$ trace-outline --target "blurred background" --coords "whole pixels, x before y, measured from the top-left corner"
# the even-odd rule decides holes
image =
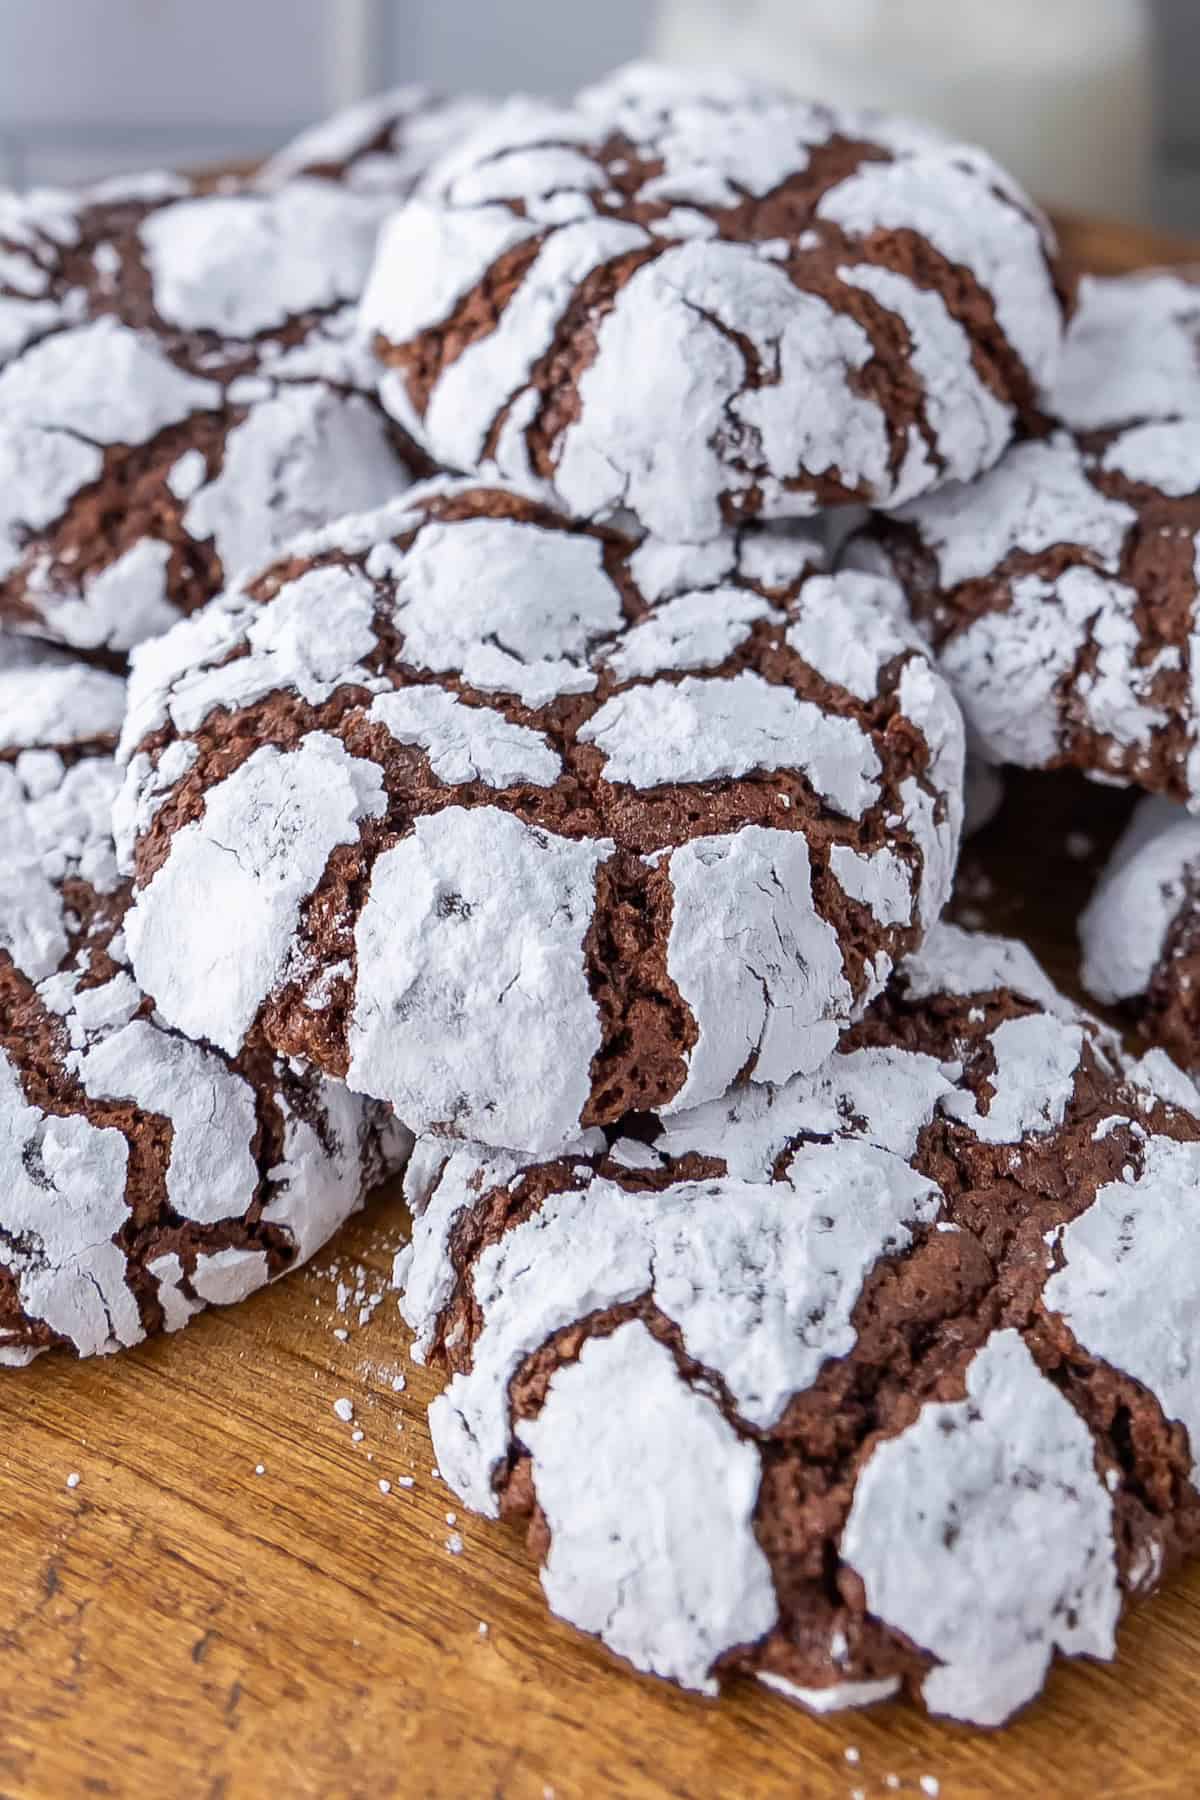
[[[680,60],[743,66],[833,98],[908,108],[988,143],[1048,202],[1200,233],[1200,0],[604,0],[594,7],[565,0],[204,0],[0,0],[0,181],[14,185],[79,181],[154,164],[192,165],[261,154],[324,112],[391,83],[416,79],[498,93],[520,86],[562,94],[620,60],[652,49]]]

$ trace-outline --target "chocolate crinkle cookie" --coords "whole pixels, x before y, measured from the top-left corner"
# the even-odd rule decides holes
[[[368,268],[384,204],[323,182],[296,181],[267,196],[241,190],[204,192],[174,177],[154,176],[71,193],[0,194],[0,624],[83,649],[123,652],[209,599],[238,568],[273,551],[285,538],[351,510],[377,505],[409,485],[412,449],[378,404],[371,360],[355,339],[355,306]]]
[[[996,1725],[1040,1691],[1055,1653],[1111,1658],[1118,1617],[1200,1542],[1194,1447],[1200,1440],[1193,1268],[1200,1171],[1200,1094],[1160,1051],[1133,1065],[1107,1030],[1060,998],[1021,946],[941,926],[820,1072],[775,1089],[743,1089],[683,1116],[589,1136],[555,1162],[419,1139],[408,1174],[417,1223],[396,1270],[420,1354],[450,1376],[430,1415],[441,1478],[482,1514],[527,1520],[550,1607],[641,1668],[709,1693],[731,1675],[749,1675],[820,1712],[907,1692],[935,1713]]]
[[[1200,416],[1200,267],[1137,272],[1119,277],[1084,277],[1079,284],[1077,307],[1067,337],[1053,409],[1066,425],[1079,431],[1104,430],[1160,419]]]
[[[112,758],[90,740],[96,716],[82,699],[77,713],[65,702],[53,726],[42,720],[40,742],[0,748],[0,1364],[22,1366],[44,1349],[63,1344],[82,1356],[119,1350],[157,1331],[179,1329],[206,1303],[235,1301],[314,1253],[389,1169],[402,1166],[410,1139],[379,1109],[261,1049],[232,1060],[169,1029],[128,970],[123,931],[130,890],[118,874],[109,818],[121,778]]]
[[[986,156],[901,120],[843,113],[733,80],[699,85],[646,68],[603,84],[570,109],[513,99],[430,171],[419,194],[386,227],[362,312],[387,371],[383,401],[441,465],[540,482],[567,512],[596,519],[631,510],[647,528],[672,539],[705,540],[748,516],[793,516],[852,501],[890,506],[991,466],[1020,428],[1036,419],[1057,370],[1064,322],[1051,231],[1030,203]]]
[[[1157,797],[1144,799],[1113,852],[1080,923],[1083,985],[1098,1001],[1127,1005],[1148,1039],[1166,1049],[1187,1068],[1200,1065],[1200,822],[1179,806]]]
[[[1200,423],[1199,419],[1144,423],[1114,432],[1076,435],[1064,431],[1012,448],[997,468],[971,485],[955,485],[875,522],[843,549],[843,563],[897,578],[963,709],[972,745],[988,760],[1045,769],[1072,767],[1114,785],[1136,785],[1190,804],[1200,803],[1200,674],[1196,646],[1200,568]]]
[[[304,131],[266,161],[256,176],[258,184],[268,190],[301,177],[323,178],[394,202],[408,197],[434,161],[451,149],[489,114],[493,103],[471,95],[445,96],[421,84],[407,84],[369,97],[343,109]]]
[[[815,535],[795,528],[749,527],[698,548],[667,545],[581,524],[508,490],[446,480],[312,538],[138,655],[123,746],[130,768],[118,815],[122,854],[137,879],[127,936],[136,973],[174,1025],[234,1052],[256,1035],[391,1104],[410,1126],[549,1150],[631,1109],[670,1109],[716,1096],[736,1077],[775,1082],[819,1063],[937,917],[950,885],[961,821],[962,721],[886,582],[814,574],[823,554]]]

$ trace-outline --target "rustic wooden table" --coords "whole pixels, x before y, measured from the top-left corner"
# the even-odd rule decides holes
[[[436,1476],[423,1414],[432,1384],[411,1366],[387,1273],[407,1225],[398,1200],[383,1200],[310,1269],[227,1314],[208,1314],[178,1338],[88,1365],[51,1357],[0,1384],[0,1800],[146,1795],[172,1800],[388,1800],[500,1800],[603,1800],[603,1796],[774,1797],[827,1800],[940,1792],[944,1800],[1017,1796],[1193,1796],[1200,1792],[1200,1569],[1129,1620],[1116,1665],[1058,1667],[1043,1698],[1004,1733],[989,1735],[929,1723],[901,1704],[821,1721],[756,1688],[711,1704],[634,1675],[591,1642],[547,1616],[532,1563],[517,1534],[462,1516]],[[1001,818],[966,854],[957,906],[966,919],[1025,935],[1064,984],[1074,985],[1073,919],[1129,799],[1072,779],[1013,778]],[[1084,227],[1070,232],[1078,254],[1093,267],[1122,268],[1171,252],[1156,241]],[[1070,828],[1091,838],[1091,856],[1071,858],[1063,843]],[[354,1402],[353,1426],[332,1410],[341,1397]]]

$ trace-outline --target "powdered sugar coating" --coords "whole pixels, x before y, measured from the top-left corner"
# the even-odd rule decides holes
[[[1103,780],[1167,793],[1190,804],[1200,789],[1200,695],[1194,659],[1200,547],[1194,514],[1200,483],[1200,422],[1184,418],[1139,424],[1089,439],[1064,432],[1011,449],[995,469],[970,486],[954,485],[876,522],[842,552],[846,563],[899,578],[963,709],[973,746],[986,760],[1035,767],[1075,766]]]
[[[793,1071],[817,1068],[834,1047],[853,1004],[836,930],[818,911],[812,896],[812,869],[807,843],[795,833],[751,827],[736,835],[704,838],[676,849],[669,863],[674,908],[667,948],[667,971],[696,1022],[698,1038],[689,1060],[687,1081],[672,1102],[671,1111],[720,1094],[741,1076],[768,1083],[785,1080]],[[784,925],[779,900],[786,894],[792,903]]]
[[[1069,328],[1055,395],[1055,413],[1071,428],[1082,431],[1105,430],[1147,420],[1200,416],[1200,287],[1195,269],[1161,270],[1112,277],[1084,276],[1079,285],[1077,308]]]
[[[445,97],[420,84],[405,84],[356,102],[303,131],[266,161],[258,173],[258,184],[270,190],[302,177],[330,179],[345,187],[397,201],[409,196],[429,167],[487,115],[490,103],[473,96]]]
[[[382,814],[384,802],[379,772],[371,763],[350,757],[337,739],[315,732],[291,753],[264,744],[209,795],[203,817],[181,829],[157,881],[136,896],[127,916],[126,933],[132,966],[169,1021],[192,1036],[204,1037],[233,1055],[242,1047],[264,996],[284,974],[301,908],[335,848],[355,841],[359,820]]]
[[[498,1144],[561,1146],[591,1122],[651,1103],[666,1111],[719,1094],[738,1074],[773,1083],[819,1063],[946,901],[961,817],[961,722],[918,647],[896,589],[874,578],[811,575],[820,555],[810,533],[748,527],[696,553],[579,525],[512,491],[445,479],[313,537],[136,656],[122,750],[129,772],[116,814],[122,859],[139,877],[127,933],[134,966],[171,1022],[232,1052],[256,1029],[423,1126]],[[888,899],[875,908],[823,879],[835,844],[866,859],[886,851]]]
[[[715,1656],[731,1643],[752,1642],[772,1627],[776,1611],[769,1567],[753,1533],[753,1513],[759,1478],[757,1453],[741,1441],[711,1402],[678,1381],[672,1358],[638,1323],[630,1322],[610,1337],[587,1342],[578,1362],[557,1372],[540,1415],[525,1427],[537,1489],[552,1540],[541,1581],[552,1610],[583,1629],[600,1632],[611,1648],[638,1667],[712,1694],[718,1691],[710,1669]],[[631,1434],[625,1405],[631,1391],[640,1396]],[[577,1454],[581,1430],[592,1440],[586,1463]]]
[[[1063,325],[1047,225],[983,154],[879,119],[839,112],[734,80],[705,82],[642,69],[588,91],[573,109],[520,98],[507,102],[433,169],[420,194],[386,226],[362,314],[389,366],[384,400],[442,461],[540,481],[569,512],[601,519],[628,508],[660,536],[699,542],[716,536],[731,517],[803,515],[830,501],[894,504],[991,466],[1056,372]],[[921,273],[891,248],[904,232],[921,242]],[[502,294],[498,318],[479,295]]]
[[[475,1345],[470,1377],[457,1377],[429,1413],[440,1468],[457,1493],[478,1510],[495,1514],[493,1479],[507,1444],[503,1397],[522,1359],[560,1328],[592,1312],[648,1295],[679,1326],[687,1353],[721,1374],[742,1416],[762,1428],[774,1423],[793,1392],[812,1381],[826,1357],[845,1353],[854,1343],[849,1317],[866,1274],[881,1254],[911,1242],[910,1227],[935,1216],[941,1197],[903,1162],[869,1145],[809,1146],[797,1155],[780,1187],[728,1180],[682,1185],[662,1193],[630,1194],[599,1179],[572,1193],[553,1196],[532,1219],[509,1232],[475,1267],[474,1296],[486,1323]]]
[[[0,1309],[0,1363],[19,1366],[42,1348],[67,1343],[81,1356],[115,1351],[158,1329],[177,1330],[205,1303],[237,1299],[319,1249],[386,1169],[404,1160],[406,1136],[343,1090],[317,1077],[301,1077],[262,1052],[232,1063],[213,1049],[170,1032],[124,966],[122,936],[130,894],[117,872],[109,819],[120,776],[109,755],[91,754],[67,764],[56,749],[27,749],[0,772],[0,1201],[6,1298]]]
[[[79,662],[49,646],[17,638],[0,636],[0,757],[7,758],[23,750],[49,746],[65,751],[82,745],[113,746],[121,730],[125,709],[125,682],[121,677]]]
[[[0,256],[0,611],[5,626],[81,648],[123,651],[158,633],[216,591],[243,563],[271,552],[293,534],[349,510],[380,504],[412,479],[399,439],[377,404],[372,366],[352,336],[354,312],[386,203],[317,182],[297,181],[268,195],[240,189],[200,193],[183,182],[161,181],[94,189],[75,196],[38,193],[9,201],[2,232],[17,248]]]
[[[593,918],[596,867],[614,847],[604,841],[576,843],[530,827],[506,812],[484,807],[468,811],[450,808],[416,821],[412,834],[383,854],[375,865],[369,895],[356,925],[357,976],[355,1008],[348,1030],[348,1081],[357,1091],[387,1096],[401,1116],[479,1119],[498,1142],[565,1141],[575,1134],[589,1095],[588,1071],[600,1044],[600,1025],[587,985],[583,940]]]
[[[1194,1469],[1200,1458],[1200,1388],[1196,1382],[1195,1299],[1191,1273],[1190,1202],[1200,1176],[1200,1146],[1151,1137],[1146,1141],[1138,1169],[1099,1190],[1094,1206],[1059,1231],[1052,1247],[1061,1264],[1045,1286],[1046,1304],[1060,1314],[1087,1351],[1122,1367],[1159,1397],[1167,1417],[1180,1420],[1188,1431]]]
[[[913,1427],[877,1447],[860,1477],[841,1543],[842,1556],[863,1577],[869,1609],[939,1658],[921,1690],[930,1710],[982,1725],[999,1724],[1040,1691],[1054,1651],[1111,1658],[1121,1601],[1112,1547],[1112,1499],[1096,1473],[1092,1437],[1083,1420],[1041,1373],[1017,1331],[996,1332],[967,1367],[967,1398],[924,1407]]]
[[[1104,1003],[1137,999],[1147,993],[1166,951],[1170,930],[1185,905],[1190,909],[1191,884],[1200,865],[1200,822],[1169,801],[1149,796],[1140,805],[1112,855],[1078,926],[1083,954],[1082,978],[1089,993]]]
[[[749,1086],[624,1139],[593,1133],[553,1161],[425,1140],[409,1165],[414,1240],[397,1267],[419,1354],[451,1376],[429,1413],[440,1472],[475,1510],[537,1510],[549,1604],[637,1665],[712,1692],[719,1669],[751,1673],[817,1709],[868,1703],[904,1687],[933,1711],[980,1724],[998,1724],[1039,1691],[1054,1654],[1110,1657],[1124,1595],[1158,1583],[1167,1546],[1200,1541],[1200,1511],[1175,1420],[1196,1436],[1186,1246],[1200,1155],[1200,1108],[1194,1088],[1162,1058],[1128,1065],[1113,1037],[1055,992],[1023,947],[944,926],[823,1069],[778,1088]],[[1142,1456],[1167,1484],[1146,1511]],[[1027,1105],[1049,1060],[1055,1065],[1041,1110]],[[1137,1414],[1132,1438],[1114,1419]]]

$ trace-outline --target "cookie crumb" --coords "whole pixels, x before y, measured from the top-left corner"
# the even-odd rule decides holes
[[[460,1534],[454,1530],[445,1541],[445,1547],[450,1554],[455,1555],[461,1554],[464,1548],[464,1543]]]
[[[932,1775],[925,1775],[920,1778],[919,1785],[923,1793],[928,1796],[930,1800],[936,1800],[940,1792],[940,1781]]]
[[[402,1476],[397,1478],[396,1483],[397,1486],[405,1489],[410,1489],[414,1487],[415,1483],[413,1476]]]
[[[385,1495],[390,1494],[391,1490],[391,1483],[387,1479],[381,1478],[378,1484],[381,1493]]]
[[[265,1474],[265,1465],[261,1462],[255,1465],[255,1476],[261,1476]]]
[[[351,1435],[353,1442],[358,1443],[363,1441],[365,1434],[361,1428],[356,1428]]]
[[[348,1397],[340,1397],[333,1402],[333,1413],[343,1422],[350,1423],[353,1418],[353,1403]]]
[[[70,1472],[66,1479],[66,1488],[73,1490],[79,1486],[81,1479],[79,1472]]]
[[[861,1761],[861,1751],[855,1746],[848,1746],[844,1751],[844,1757],[847,1764],[856,1765]]]

